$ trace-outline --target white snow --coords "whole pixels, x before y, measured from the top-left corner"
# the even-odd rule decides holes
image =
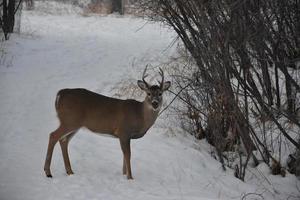
[[[234,178],[232,170],[222,171],[220,163],[212,158],[209,153],[211,147],[204,141],[198,142],[180,132],[177,127],[169,126],[168,119],[160,118],[143,138],[132,141],[132,169],[134,180],[129,181],[122,174],[122,155],[118,140],[99,136],[84,129],[80,130],[71,142],[69,148],[71,162],[75,175],[66,176],[59,144],[55,149],[51,167],[53,179],[45,178],[43,167],[48,141],[48,134],[58,126],[54,106],[56,92],[62,88],[82,87],[110,96],[115,95],[112,89],[122,80],[132,80],[133,85],[140,76],[145,65],[149,63],[154,65],[161,61],[165,61],[174,52],[174,48],[167,48],[176,34],[158,24],[150,24],[140,19],[110,15],[105,17],[96,16],[84,17],[78,14],[60,15],[42,14],[36,11],[24,11],[22,21],[22,34],[12,35],[9,41],[1,42],[0,71],[0,200],[79,199],[103,199],[107,200],[116,199],[158,200],[179,199],[193,200],[210,199],[241,199],[245,194],[250,193],[245,199],[262,199],[261,194],[264,199],[299,199],[300,181],[288,173],[286,178],[271,175],[267,167],[262,164],[253,169],[249,169],[246,183]]]

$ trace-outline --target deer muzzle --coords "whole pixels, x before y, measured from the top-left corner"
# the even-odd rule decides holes
[[[159,105],[158,101],[152,101],[152,106],[155,110],[156,109],[160,106]]]

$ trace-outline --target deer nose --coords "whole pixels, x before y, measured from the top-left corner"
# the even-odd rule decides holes
[[[158,104],[159,105],[157,101],[154,101],[153,100],[152,105],[154,109],[158,108]]]

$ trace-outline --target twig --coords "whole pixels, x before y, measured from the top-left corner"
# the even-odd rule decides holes
[[[150,21],[146,21],[142,26],[138,28],[135,32],[137,32],[144,28],[149,22]]]
[[[16,9],[15,8],[14,15],[15,15],[19,8],[23,0],[19,0],[19,2]]]
[[[261,195],[263,194],[253,193],[248,193],[244,195],[243,194],[242,200],[246,199],[246,197],[252,195],[260,197],[262,199],[263,199],[265,198]]]
[[[185,87],[181,88],[181,89],[177,94],[174,92],[170,90],[166,90],[172,93],[172,94],[176,94],[175,95],[168,105],[160,112],[158,116],[159,116],[172,104],[182,91],[191,85],[191,83],[187,84]]]
[[[162,52],[164,53],[165,52],[172,47],[173,47],[174,44],[179,40],[179,36],[176,36],[170,43]]]

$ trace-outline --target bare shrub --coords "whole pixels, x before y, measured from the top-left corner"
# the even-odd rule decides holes
[[[296,64],[299,60],[299,17],[298,13],[299,1],[290,0],[286,1],[277,0],[260,2],[239,0],[205,1],[193,0],[189,1],[181,0],[143,0],[144,7],[153,11],[151,19],[163,21],[175,30],[195,64],[196,71],[181,74],[178,83],[179,91],[185,89],[181,93],[181,97],[187,105],[184,112],[193,112],[185,116],[195,116],[194,112],[199,112],[204,125],[206,139],[215,145],[222,163],[222,151],[228,149],[226,140],[229,132],[233,133],[233,144],[237,144],[237,140],[245,148],[246,160],[239,163],[247,163],[254,149],[259,152],[263,160],[271,167],[270,160],[274,159],[280,163],[281,143],[274,150],[270,148],[276,144],[269,145],[270,138],[266,136],[270,131],[264,127],[266,122],[270,122],[279,130],[272,135],[285,140],[296,149],[300,149],[300,144],[296,141],[300,133],[295,134],[289,131],[285,126],[286,121],[293,124],[296,130],[300,128],[299,118],[296,111],[300,106],[296,99],[300,92],[299,80],[296,75],[299,70]],[[243,179],[245,166],[241,164],[239,171],[239,178]],[[253,126],[259,118],[263,119],[258,128]],[[280,159],[275,158],[277,153]]]

